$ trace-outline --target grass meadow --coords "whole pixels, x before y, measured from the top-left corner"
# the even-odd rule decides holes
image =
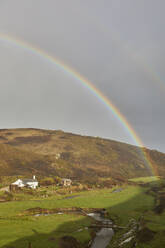
[[[165,215],[163,212],[162,216],[156,215],[153,212],[155,201],[154,196],[145,193],[148,191],[148,187],[142,187],[139,185],[124,185],[121,192],[114,193],[114,189],[104,189],[85,191],[67,195],[59,195],[55,194],[49,197],[44,199],[34,195],[32,198],[24,196],[23,200],[4,202],[6,203],[0,203],[0,248],[7,248],[11,247],[16,248],[28,248],[28,243],[31,242],[33,248],[59,248],[59,238],[66,235],[72,236],[79,240],[84,248],[91,239],[91,229],[89,228],[93,220],[89,217],[73,214],[54,214],[47,216],[35,216],[25,215],[24,211],[28,209],[37,207],[49,209],[58,208],[76,207],[87,208],[106,208],[110,218],[114,220],[118,224],[125,226],[131,218],[139,219],[140,215],[144,215],[149,228],[157,233],[156,240],[151,243],[141,244],[137,247],[144,248],[155,247],[165,247],[165,246],[156,246],[164,233]],[[66,196],[79,195],[75,198],[65,200]],[[164,237],[162,242],[165,242]]]

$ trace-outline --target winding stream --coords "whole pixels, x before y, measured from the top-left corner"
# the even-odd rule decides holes
[[[108,227],[102,227],[96,234],[96,236],[93,241],[91,247],[92,248],[106,248],[110,242],[114,234],[114,232],[112,228]],[[91,213],[87,215],[91,217],[94,219],[104,225],[110,225],[112,224],[112,220],[111,222],[110,220],[103,217],[102,216],[100,213]]]
[[[104,217],[105,212],[103,211],[105,210],[100,210],[100,212],[96,212],[88,213],[88,214],[84,212],[85,214],[86,215],[92,218],[96,221],[97,221],[96,226],[96,227],[100,227],[100,230],[97,232],[95,237],[94,240],[93,240],[90,248],[107,248],[114,234],[114,232],[112,228],[112,221]],[[79,210],[81,209],[55,209],[57,211],[49,211],[51,210],[37,208],[36,211],[36,213],[34,213],[34,209],[32,209],[33,211],[33,215],[36,217],[43,216],[47,216],[53,214],[62,214],[67,211],[67,213],[76,213],[81,214],[83,213]],[[81,230],[82,229],[78,230],[81,231]]]

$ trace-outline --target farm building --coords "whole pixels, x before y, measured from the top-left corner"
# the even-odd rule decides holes
[[[72,180],[70,179],[63,178],[62,181],[63,186],[71,186],[72,182]]]
[[[32,179],[19,179],[10,185],[10,190],[12,191],[13,189],[13,191],[19,188],[28,187],[34,189],[36,189],[38,186],[38,182],[35,177],[34,175]]]

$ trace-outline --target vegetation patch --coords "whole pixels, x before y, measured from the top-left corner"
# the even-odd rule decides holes
[[[66,214],[72,214],[70,213],[74,214],[85,215],[88,213],[99,213],[104,211],[104,209],[98,208],[80,208],[76,207],[64,208],[45,209],[46,208],[34,207],[36,208],[31,208],[24,211],[23,213],[19,214],[20,215],[24,214],[27,215],[35,215],[40,214],[38,215],[51,214],[59,213],[61,214],[65,213]]]
[[[34,135],[36,136],[20,137],[15,137],[12,141],[8,142],[8,144],[13,145],[29,144],[37,143],[38,144],[48,142],[51,138],[51,136],[49,135],[40,136]]]
[[[159,193],[156,197],[156,201],[157,203],[155,208],[154,209],[155,213],[158,214],[162,214],[165,208],[165,193],[161,194],[163,193]]]
[[[140,243],[143,243],[148,242],[154,239],[154,237],[156,233],[156,232],[153,231],[146,227],[144,228],[142,228],[137,234],[137,238]]]
[[[0,136],[0,140],[4,140],[4,141],[8,139],[3,136]]]
[[[140,183],[147,183],[156,182],[160,180],[160,177],[156,176],[150,176],[148,177],[141,177],[130,179],[128,180],[130,181]]]
[[[71,236],[65,236],[61,238],[59,243],[60,247],[61,248],[80,248],[82,247],[80,243],[80,242],[77,241],[76,238],[75,238]]]

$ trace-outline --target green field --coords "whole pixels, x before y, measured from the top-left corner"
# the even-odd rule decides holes
[[[114,193],[112,189],[104,189],[87,191],[76,193],[78,197],[70,199],[64,199],[67,195],[59,195],[55,194],[49,197],[43,199],[43,198],[36,196],[24,196],[24,200],[6,202],[4,203],[0,203],[0,247],[7,248],[11,247],[20,248],[28,248],[28,242],[31,242],[33,248],[41,247],[42,248],[59,248],[59,238],[66,235],[72,236],[79,240],[83,247],[85,247],[91,238],[91,228],[87,229],[93,220],[88,217],[72,214],[55,214],[47,216],[42,216],[36,217],[25,214],[24,211],[28,209],[37,207],[49,209],[58,208],[80,207],[83,208],[106,208],[109,214],[109,218],[113,219],[118,225],[126,226],[128,222],[131,218],[139,219],[139,217],[143,215],[146,221],[146,226],[156,232],[155,238],[150,242],[138,245],[139,248],[160,247],[165,247],[165,241],[164,234],[165,214],[157,215],[153,212],[155,201],[154,195],[146,193],[150,186],[142,187],[138,185],[132,186],[123,186],[121,192]]]
[[[148,183],[158,181],[161,179],[157,176],[151,176],[149,177],[141,177],[130,179],[130,181],[141,183]]]

